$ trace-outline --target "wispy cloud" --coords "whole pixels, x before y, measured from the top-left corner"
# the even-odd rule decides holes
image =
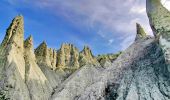
[[[81,27],[82,29],[91,30],[95,29],[96,31],[96,35],[98,35],[102,38],[108,41],[108,44],[114,43],[113,38],[117,38],[122,37],[123,42],[121,43],[122,47],[122,49],[126,48],[129,44],[133,42],[135,33],[136,33],[136,28],[135,26],[136,22],[141,23],[144,27],[146,30],[148,34],[152,34],[148,21],[145,9],[145,0],[95,0],[26,0],[21,2],[29,4],[31,4],[42,9],[47,9],[52,13],[55,15],[59,15],[65,17],[65,19],[69,21],[73,24],[78,27]],[[8,0],[11,1],[13,0]]]

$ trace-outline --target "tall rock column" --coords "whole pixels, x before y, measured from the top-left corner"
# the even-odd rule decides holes
[[[163,48],[165,58],[166,60],[167,65],[168,63],[168,68],[170,72],[170,12],[164,7],[163,6],[160,1],[161,0],[146,0],[146,8],[150,23],[151,29],[152,27],[153,32],[157,39],[159,39],[159,43],[160,43],[162,50]]]
[[[137,40],[142,39],[146,37],[146,34],[144,30],[140,24],[136,23],[136,30],[137,32],[135,40]]]
[[[0,82],[0,97],[5,96],[4,98],[8,99],[19,100],[29,100],[29,93],[26,85],[25,84],[25,68],[24,53],[24,48],[23,44],[24,40],[24,28],[23,23],[24,25],[23,17],[21,16],[17,16],[16,19],[15,17],[7,30],[5,37],[0,47],[1,51],[0,58],[1,63],[0,64],[0,71],[1,75]]]
[[[91,50],[88,46],[84,46],[84,48],[80,53],[79,60],[80,66],[82,66],[88,64],[99,65],[99,64],[96,58],[95,57],[94,58]]]
[[[35,50],[36,59],[38,64],[42,64],[47,66],[52,69],[54,69],[52,65],[51,64],[50,57],[50,53],[46,43],[44,42],[42,42]]]
[[[57,57],[57,67],[61,69],[66,69],[64,68],[71,69],[75,69],[79,68],[79,62],[78,61],[79,57],[79,53],[78,49],[71,44],[62,44],[61,48],[58,50]]]
[[[31,36],[30,37],[26,39],[24,43],[25,51],[24,55],[26,67],[26,72],[25,70],[26,76],[26,82],[29,92],[29,93],[31,100],[47,100],[49,98],[52,91],[52,87],[50,86],[49,82],[42,71],[41,71],[40,67],[36,64],[36,60],[33,47],[33,40]]]

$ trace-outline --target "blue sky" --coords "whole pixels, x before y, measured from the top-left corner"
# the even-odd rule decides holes
[[[89,45],[95,55],[100,54],[110,53],[114,53],[118,51],[123,50],[129,46],[133,42],[135,37],[136,31],[135,23],[137,22],[141,24],[145,29],[148,34],[152,34],[149,26],[147,17],[145,11],[145,0],[85,0],[1,0],[0,3],[0,40],[2,40],[5,34],[6,30],[9,25],[11,21],[16,15],[21,14],[24,16],[25,38],[29,36],[30,34],[33,35],[34,41],[34,46],[36,47],[44,40],[47,42],[48,46],[54,48],[58,49],[62,43],[71,43],[80,49],[81,51],[84,45]]]

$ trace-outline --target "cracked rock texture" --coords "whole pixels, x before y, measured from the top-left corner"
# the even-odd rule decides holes
[[[59,88],[55,90],[55,94],[52,96],[52,100],[139,100],[137,99],[144,100],[169,100],[170,93],[169,91],[170,87],[170,82],[169,73],[166,66],[165,61],[162,50],[161,49],[157,43],[153,38],[151,39],[145,38],[144,40],[138,41],[134,43],[126,50],[109,66],[105,68],[101,67],[96,67],[92,65],[93,67],[86,66],[77,71],[59,86],[61,88]],[[73,91],[71,92],[68,91]]]
[[[150,23],[150,25],[157,39],[159,39],[159,41],[160,45],[164,52],[165,60],[166,58],[166,62],[169,66],[168,69],[170,72],[170,23],[169,25],[170,21],[170,12],[164,7],[163,6],[160,1],[161,0],[147,0],[146,3],[146,8],[148,16]]]

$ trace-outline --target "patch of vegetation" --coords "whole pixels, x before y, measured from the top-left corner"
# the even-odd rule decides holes
[[[117,59],[117,57],[123,52],[119,52],[115,54],[107,54],[99,55],[98,54],[97,59],[100,63],[102,60],[107,60],[112,62],[113,61]]]

